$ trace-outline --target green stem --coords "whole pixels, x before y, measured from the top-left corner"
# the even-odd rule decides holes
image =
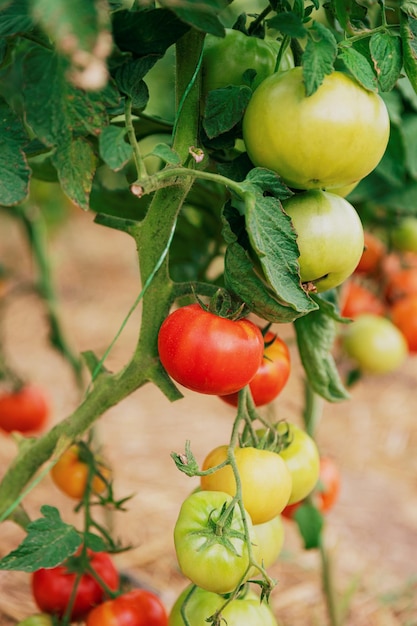
[[[332,570],[329,555],[324,545],[323,540],[321,540],[319,547],[321,561],[322,575],[322,581],[323,591],[326,601],[327,612],[328,614],[330,626],[341,626],[337,609],[337,604],[333,581]]]
[[[133,151],[133,157],[136,169],[137,175],[139,181],[145,179],[147,176],[147,171],[144,162],[140,153],[138,142],[136,138],[135,131],[133,124],[132,117],[132,102],[131,98],[127,97],[125,104],[125,125],[129,141]]]
[[[323,400],[312,388],[307,379],[304,381],[305,403],[303,414],[303,418],[306,431],[314,439],[316,428],[322,416],[323,408]]]

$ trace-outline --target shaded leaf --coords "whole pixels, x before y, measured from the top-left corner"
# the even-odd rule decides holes
[[[34,24],[31,16],[29,13],[29,9],[28,0],[13,0],[13,2],[5,2],[0,5],[0,37],[10,36],[29,31],[33,28]]]
[[[304,38],[308,33],[308,31],[304,25],[301,17],[292,12],[279,12],[272,18],[267,21],[269,28],[273,28],[290,37],[297,38]]]
[[[73,526],[62,521],[58,510],[54,507],[44,505],[41,509],[42,517],[30,523],[27,528],[27,535],[18,547],[0,560],[0,570],[16,570],[28,572],[34,572],[41,568],[53,568],[75,553],[80,546],[82,541],[81,536]]]
[[[116,43],[121,50],[131,52],[139,56],[151,54],[163,55],[166,50],[189,30],[190,26],[182,21],[171,11],[165,8],[160,8],[141,11],[134,11],[124,10],[115,12],[112,16],[113,34]]]
[[[417,179],[417,143],[415,139],[417,136],[417,117],[413,114],[407,114],[403,116],[402,123],[403,137],[405,153],[405,161],[408,173],[415,179]]]
[[[316,393],[330,402],[334,402],[348,399],[349,395],[342,383],[333,357],[331,352],[336,334],[336,322],[328,312],[325,305],[297,320],[294,323],[300,357],[308,380],[312,388]],[[315,299],[320,302],[319,298]]]
[[[205,116],[203,120],[203,127],[209,139],[214,138],[232,129],[235,125],[239,123],[248,104],[252,94],[251,88],[243,85],[241,86],[229,85],[229,86],[209,92],[207,96],[205,111]]]
[[[365,56],[352,47],[347,47],[343,46],[339,54],[339,58],[342,59],[346,67],[360,84],[366,89],[370,91],[377,92],[378,90],[378,83],[377,78],[370,64]]]
[[[73,202],[85,210],[89,210],[89,199],[97,163],[97,159],[91,146],[84,138],[78,138],[75,140],[61,144],[53,156],[52,161],[57,170],[59,181],[64,192]]]
[[[403,65],[410,83],[416,93],[417,93],[417,19],[405,14],[402,9],[400,12],[400,30],[403,53]]]
[[[128,62],[117,68],[115,72],[115,81],[121,92],[125,94],[131,98],[133,107],[137,109],[144,109],[149,99],[148,89],[143,79],[149,71],[162,56],[155,54],[150,54]]]
[[[303,74],[306,91],[307,96],[312,95],[319,87],[322,83],[325,76],[333,72],[335,62],[337,55],[337,42],[332,32],[326,27],[318,22],[314,22],[309,32],[309,37],[302,58]]]
[[[402,51],[400,38],[387,33],[376,32],[371,36],[369,44],[370,50],[379,84],[383,91],[389,91],[393,89],[401,73],[402,65]]]
[[[118,171],[131,159],[133,152],[131,145],[125,141],[126,129],[113,126],[106,126],[99,135],[99,152],[102,159],[113,171]]]
[[[213,0],[209,3],[204,1],[196,2],[196,0],[160,0],[161,5],[172,10],[179,18],[187,24],[199,30],[218,36],[223,37],[225,32],[224,26],[217,16],[217,13],[226,8],[228,4],[227,0]]]
[[[181,163],[181,159],[177,152],[172,149],[171,147],[164,143],[159,143],[152,150],[151,154],[157,156],[165,162],[172,165],[178,165]]]
[[[306,502],[305,502],[295,510],[293,518],[297,524],[299,531],[304,543],[304,547],[306,550],[318,548],[320,546],[322,530],[324,523],[323,517],[316,507]]]
[[[30,170],[23,149],[28,140],[25,130],[21,121],[10,109],[4,100],[0,99],[0,205],[10,206],[18,204],[24,200],[28,193]]]

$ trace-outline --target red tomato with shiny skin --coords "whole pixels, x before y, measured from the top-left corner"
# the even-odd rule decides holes
[[[177,382],[187,388],[204,394],[223,395],[235,392],[247,385],[255,375],[262,361],[263,356],[264,342],[260,329],[253,323],[246,319],[233,320],[221,317],[205,310],[198,304],[191,304],[173,311],[162,323],[158,337],[158,349],[161,362],[169,375]]]
[[[28,384],[17,391],[3,392],[0,396],[0,429],[8,433],[15,431],[26,434],[39,432],[43,429],[49,414],[49,404],[43,390],[32,384]]]
[[[69,571],[65,563],[49,569],[39,569],[32,574],[32,589],[34,600],[41,611],[49,614],[56,615],[61,618],[65,613],[72,594],[77,575],[75,572]],[[81,576],[76,592],[71,614],[71,621],[79,621],[85,618],[91,609],[100,604],[107,598],[103,589],[95,579],[90,574],[86,573]],[[91,566],[111,590],[117,590],[119,586],[119,576],[111,558],[107,553],[88,551]]]
[[[136,589],[119,596],[115,599],[106,601],[95,608],[89,613],[86,622],[86,626],[167,626],[168,622],[168,617],[166,609],[160,599],[153,593],[144,589]]]
[[[265,346],[263,358],[257,372],[250,382],[249,386],[255,406],[262,406],[271,402],[278,396],[285,386],[289,378],[291,366],[290,359],[290,353],[287,344],[280,338],[272,332],[268,331],[264,337]],[[237,406],[238,402],[238,393],[220,396],[224,401],[233,406]]]

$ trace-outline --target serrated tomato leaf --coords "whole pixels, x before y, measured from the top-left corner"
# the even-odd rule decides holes
[[[319,297],[315,297],[315,301],[319,305],[318,309],[300,318],[294,322],[298,347],[301,361],[310,385],[316,393],[330,402],[335,402],[347,399],[349,395],[342,382],[331,351],[336,337],[336,322],[328,310],[327,305],[322,304]]]
[[[187,24],[197,29],[220,37],[224,36],[225,30],[223,25],[217,16],[218,12],[226,8],[228,4],[228,0],[211,0],[208,2],[203,0],[197,3],[193,0],[160,0],[160,4],[164,7],[169,8],[183,21]]]
[[[252,93],[251,89],[244,85],[240,86],[230,85],[229,86],[211,91],[207,95],[203,125],[205,131],[210,140],[230,130],[240,122],[251,97]]]
[[[125,141],[126,129],[110,125],[104,128],[103,129],[99,136],[99,153],[104,162],[113,170],[116,171],[120,170],[128,162],[132,155],[133,151],[131,145]]]
[[[357,81],[366,89],[370,91],[377,92],[378,90],[378,84],[377,77],[366,57],[353,47],[345,47],[345,46],[340,49],[339,57]]]
[[[10,109],[6,102],[0,98],[0,170],[1,174],[0,181],[0,204],[6,206],[12,206],[18,204],[24,200],[28,194],[30,174],[31,172],[23,149],[29,140],[21,121]]]
[[[369,47],[378,81],[382,91],[389,91],[393,89],[401,73],[402,67],[402,54],[401,41],[400,37],[392,35],[388,33],[383,33],[377,32],[372,35],[369,42]]]
[[[302,58],[303,72],[306,94],[308,96],[312,95],[321,85],[325,76],[333,72],[335,62],[337,55],[337,43],[334,35],[328,28],[318,22],[314,22],[309,32],[309,36]]]
[[[5,2],[0,5],[0,37],[12,36],[21,33],[29,31],[34,28],[34,23],[29,11],[28,0],[15,0],[12,2]]]
[[[60,184],[64,192],[73,202],[84,210],[89,210],[89,200],[94,176],[97,164],[97,158],[93,149],[89,143],[85,138],[80,137],[72,141],[65,142],[58,147],[52,158],[52,163],[56,167]]]
[[[30,523],[27,528],[27,535],[18,547],[0,560],[0,570],[16,570],[28,572],[33,572],[41,568],[53,568],[75,553],[82,543],[81,536],[74,526],[63,522],[57,508],[45,505],[41,509],[42,517]]]

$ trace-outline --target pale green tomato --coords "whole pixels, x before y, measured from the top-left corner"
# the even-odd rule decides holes
[[[259,554],[257,557],[260,564],[262,564],[264,568],[268,568],[276,562],[282,549],[284,541],[284,526],[281,515],[279,515],[269,521],[262,524],[258,524],[254,525],[254,530],[256,535]]]
[[[228,626],[278,626],[270,607],[264,602],[260,603],[260,597],[250,590],[245,595],[231,601],[222,612],[223,623]],[[224,597],[197,587],[190,597],[185,609],[185,615],[191,626],[208,626],[206,619],[215,613],[225,602]],[[174,604],[169,617],[168,626],[186,626],[181,614],[181,608],[187,595],[191,591],[189,586],[180,595]]]
[[[390,126],[386,105],[379,95],[364,89],[352,78],[341,72],[335,72],[325,77],[323,83],[313,95],[306,97],[302,67],[298,67],[273,75],[264,80],[252,96],[244,116],[243,125],[243,136],[248,154],[254,165],[267,168],[278,173],[288,186],[298,189],[329,189],[353,184],[371,172],[381,160],[388,142]]]
[[[407,342],[400,330],[387,318],[377,315],[364,313],[356,317],[352,323],[346,326],[343,334],[342,345],[348,356],[355,360],[359,368],[366,372],[377,374],[389,373],[399,368],[406,359],[408,352]]]
[[[390,233],[392,245],[395,249],[406,252],[417,252],[417,217],[410,216],[402,219],[397,226],[392,229]]]
[[[303,193],[298,193],[282,203],[284,210],[290,217],[297,235],[297,242],[300,253],[299,261],[301,282],[305,284],[311,283],[319,293],[339,285],[353,273],[362,255],[364,247],[364,236],[362,224],[358,214],[354,208],[347,200],[335,194],[317,190],[311,190]]]

